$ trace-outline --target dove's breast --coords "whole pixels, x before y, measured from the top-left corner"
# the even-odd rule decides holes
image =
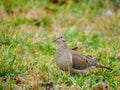
[[[57,64],[60,68],[61,69],[65,71],[68,71],[69,66],[72,64],[72,56],[70,50],[68,48],[58,49],[60,48],[56,49],[56,62]]]

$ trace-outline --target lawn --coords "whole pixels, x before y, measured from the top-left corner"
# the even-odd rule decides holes
[[[102,0],[83,0],[85,1],[77,0],[69,0],[67,1],[63,0],[59,0],[59,2],[54,2],[58,0],[18,0],[14,1],[10,0],[4,0],[0,2],[0,90],[42,90],[46,89],[47,90],[51,89],[58,90],[120,90],[120,60],[116,59],[116,55],[120,52],[120,11],[119,4],[117,5],[107,0],[106,1]],[[61,33],[64,35],[67,41],[68,47],[72,48],[77,46],[78,47],[77,51],[83,54],[89,55],[100,58],[100,64],[113,68],[112,71],[104,69],[99,69],[97,68],[93,69],[89,69],[86,74],[79,74],[71,75],[62,71],[56,64],[55,59],[55,52],[56,44],[52,41],[57,37],[55,36]]]

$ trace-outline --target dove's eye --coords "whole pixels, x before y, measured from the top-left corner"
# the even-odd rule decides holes
[[[63,36],[59,37],[62,38],[62,37]]]

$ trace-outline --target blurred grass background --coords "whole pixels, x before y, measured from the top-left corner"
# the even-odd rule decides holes
[[[88,90],[93,89],[91,90],[96,90],[95,88],[99,88],[98,90],[104,90],[103,80],[104,78],[108,86],[107,90],[120,90],[120,61],[115,59],[116,54],[120,53],[120,1],[118,0],[28,0],[1,0],[0,3],[0,90],[9,90],[19,88],[16,90],[23,90],[27,89],[38,90],[42,90],[46,88],[53,88],[53,86],[55,90]],[[103,69],[98,69],[90,70],[87,74],[83,75],[69,75],[69,73],[65,73],[59,69],[56,65],[55,60],[55,43],[52,42],[59,33],[63,33],[67,40],[68,45],[70,48],[78,46],[78,51],[84,54],[88,54],[101,59],[100,63],[104,65],[109,66],[114,70],[110,71]],[[102,83],[102,87],[100,83]]]

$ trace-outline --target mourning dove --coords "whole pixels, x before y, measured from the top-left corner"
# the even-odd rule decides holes
[[[74,50],[73,50],[69,48],[68,47],[66,43],[66,40],[62,34],[59,34],[54,41],[55,42],[57,42],[56,51],[56,62],[57,64],[60,68],[61,69],[64,71],[70,71],[70,73],[84,73],[86,72],[88,67],[95,66],[99,68],[104,68],[112,70],[111,68],[98,64],[96,64],[100,61],[99,60],[98,58],[93,58],[89,55],[83,55]]]

